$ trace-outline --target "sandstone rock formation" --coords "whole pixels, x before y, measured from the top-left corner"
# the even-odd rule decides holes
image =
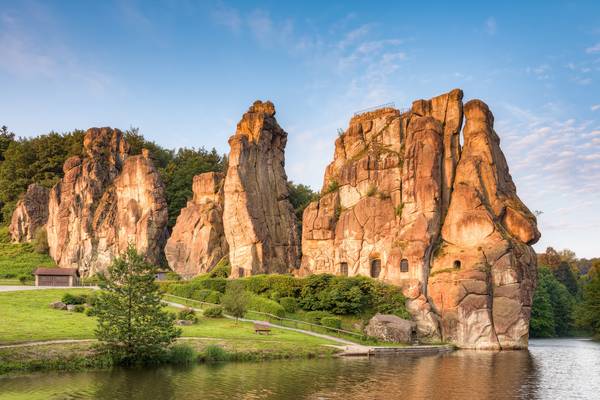
[[[224,257],[228,255],[229,248],[225,237],[223,225],[223,175],[215,172],[209,172],[195,176],[193,182],[193,199],[188,202],[186,207],[182,209],[165,248],[165,255],[170,267],[181,276],[188,277],[209,271]]]
[[[119,130],[108,128],[90,128],[84,136],[85,157],[70,157],[64,164],[64,177],[50,192],[47,232],[50,254],[60,267],[77,267],[83,275],[90,275],[106,268],[115,256],[126,249],[130,242],[151,262],[157,263],[165,240],[167,211],[163,185],[146,151],[142,155],[128,157],[128,146]]]
[[[286,272],[299,265],[299,240],[295,215],[290,201],[284,164],[284,151],[287,140],[287,133],[280,127],[275,118],[275,108],[271,102],[256,101],[243,116],[237,127],[236,133],[229,140],[230,148],[229,163],[224,185],[224,210],[223,221],[226,238],[229,245],[229,260],[232,267],[232,276],[237,276],[263,273]]]
[[[307,206],[303,218],[302,249],[303,253],[301,274],[325,272],[352,276],[362,274],[402,286],[409,300],[408,307],[416,322],[420,336],[452,341],[463,347],[488,348],[510,348],[526,346],[530,308],[535,281],[536,261],[530,245],[539,239],[535,218],[518,198],[493,126],[493,116],[482,101],[471,101],[465,105],[464,145],[461,150],[459,137],[463,119],[462,91],[455,90],[429,100],[416,100],[409,111],[402,113],[390,107],[353,116],[346,132],[336,140],[334,160],[326,169],[321,199]]]
[[[385,342],[406,343],[411,344],[416,337],[416,326],[415,322],[403,319],[394,315],[377,314],[370,319],[368,324],[365,329],[365,332],[368,336],[373,337]]]
[[[46,188],[34,183],[29,186],[22,199],[18,201],[12,216],[9,228],[9,232],[13,241],[18,242],[28,242],[34,239],[36,233],[39,229],[43,228],[47,221],[48,217],[48,208],[49,190]]]

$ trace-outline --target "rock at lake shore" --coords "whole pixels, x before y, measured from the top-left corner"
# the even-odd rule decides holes
[[[462,347],[492,349],[526,347],[533,292],[536,282],[536,257],[531,245],[540,239],[535,217],[519,199],[493,125],[493,116],[485,103],[474,99],[463,106],[461,89],[431,99],[415,101],[410,110],[402,113],[393,108],[384,108],[354,116],[345,132],[336,139],[333,161],[326,168],[321,198],[305,208],[303,218],[301,275],[324,273],[353,276],[364,275],[402,286],[408,300],[407,307],[416,321],[419,336],[426,339],[450,341]],[[466,122],[463,130],[464,144],[461,149],[459,138],[464,115]]]
[[[280,127],[275,118],[275,106],[270,102],[256,101],[243,116],[237,127],[236,133],[229,140],[230,147],[229,162],[224,185],[224,211],[223,220],[226,239],[229,245],[229,259],[234,277],[264,273],[286,273],[299,265],[300,243],[296,218],[290,201],[284,164],[284,152],[287,140],[287,133]]]
[[[381,341],[399,343],[404,343],[411,344],[416,337],[416,323],[393,315],[376,314],[375,316],[370,319],[365,331],[368,336],[376,338]]]
[[[48,209],[49,189],[34,183],[29,185],[27,190],[22,199],[18,201],[12,216],[9,230],[12,240],[16,242],[29,242],[33,240],[37,231],[43,228],[47,221],[48,217]]]

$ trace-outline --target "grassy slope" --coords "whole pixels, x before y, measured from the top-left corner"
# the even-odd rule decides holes
[[[82,314],[51,309],[48,305],[54,301],[60,300],[64,293],[83,293],[90,289],[49,289],[0,293],[0,313],[3,322],[0,326],[0,343],[6,343],[37,340],[70,339],[94,338],[95,319]],[[256,342],[256,347],[268,347],[270,343],[288,343],[297,346],[317,346],[333,343],[326,340],[285,330],[274,329],[271,335],[255,335],[252,324],[238,322],[222,318],[218,319],[201,318],[196,325],[183,327],[183,336],[207,338],[212,338],[232,342],[249,341]]]
[[[200,317],[196,325],[184,327],[181,341],[191,345],[200,355],[208,345],[218,345],[227,350],[233,360],[253,360],[287,358],[303,358],[317,356],[329,356],[337,351],[325,344],[337,344],[326,340],[285,330],[273,329],[271,335],[256,335],[251,324],[232,321],[227,319],[212,319]],[[59,339],[86,339],[94,337],[95,319],[84,314],[51,309],[48,307],[49,303],[60,299],[64,293],[83,293],[87,289],[51,289],[0,293],[0,344]],[[0,349],[0,374],[8,372],[42,370],[77,370],[89,368],[103,368],[102,360],[94,356],[93,343],[71,343]]]
[[[56,265],[48,255],[40,254],[34,252],[32,244],[27,243],[19,244],[11,243],[7,227],[3,225],[0,229],[0,278],[16,278],[20,275],[24,275],[31,274],[37,267],[42,266],[50,267]]]

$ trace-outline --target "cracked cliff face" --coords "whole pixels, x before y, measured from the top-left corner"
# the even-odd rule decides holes
[[[493,117],[484,103],[476,100],[465,104],[464,146],[461,150],[459,137],[463,119],[462,90],[453,91],[429,100],[414,101],[411,111],[403,114],[389,108],[354,116],[346,132],[336,140],[334,160],[326,169],[322,197],[308,206],[303,215],[302,268],[299,274],[324,273],[370,276],[403,286],[408,299],[408,307],[416,321],[421,336],[452,341],[463,347],[486,348],[512,348],[526,346],[531,302],[535,283],[535,256],[530,246],[539,238],[535,218],[518,198],[493,126]]]
[[[224,178],[221,173],[209,172],[195,176],[193,182],[193,199],[188,202],[186,207],[182,209],[165,248],[165,254],[170,267],[181,276],[190,277],[210,271],[222,258],[228,255],[229,248],[225,237],[223,225],[223,182]]]
[[[128,146],[119,130],[108,128],[90,128],[84,136],[85,157],[70,157],[63,166],[64,178],[52,188],[49,197],[47,231],[50,254],[60,267],[78,267],[83,275],[88,276],[105,269],[131,242],[150,262],[158,263],[166,235],[167,211],[163,184],[146,151],[141,156],[128,156]]]
[[[272,103],[256,101],[243,116],[237,127],[236,133],[229,140],[230,148],[229,163],[224,185],[224,205],[223,222],[226,239],[229,245],[229,260],[232,267],[232,276],[236,276],[263,273],[285,273],[299,265],[299,242],[296,219],[290,202],[284,163],[284,151],[287,140],[287,133],[280,127],[275,118],[275,109]]]
[[[18,201],[12,216],[9,228],[9,232],[13,241],[18,242],[29,242],[33,240],[37,231],[44,228],[48,218],[48,207],[49,189],[34,183],[28,186],[28,188],[22,199]]]

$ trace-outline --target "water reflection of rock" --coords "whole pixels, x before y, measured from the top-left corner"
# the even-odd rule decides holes
[[[341,381],[336,382],[335,388],[325,388],[307,398],[338,398],[342,392],[345,400],[386,399],[404,398],[409,399],[442,399],[447,400],[462,399],[513,399],[518,398],[529,399],[536,398],[536,390],[534,364],[528,351],[491,352],[459,351],[449,355],[421,357],[383,358],[364,363],[358,369],[353,365],[356,360],[348,360],[346,364],[347,371]]]

